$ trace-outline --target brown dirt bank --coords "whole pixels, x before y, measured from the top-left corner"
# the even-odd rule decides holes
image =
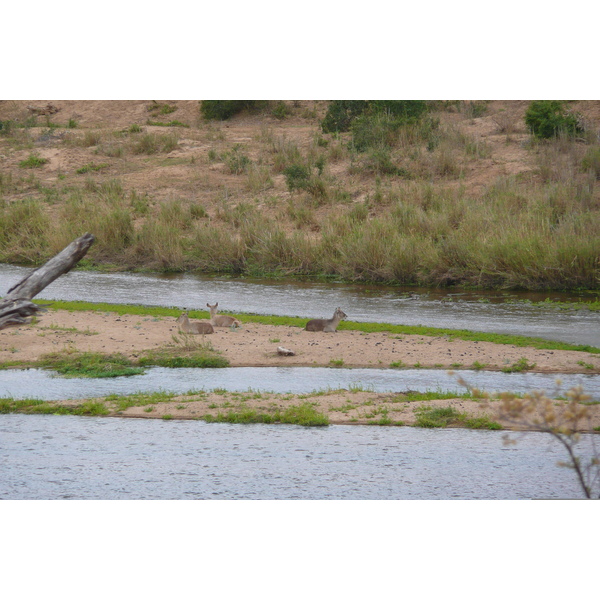
[[[244,323],[241,329],[219,328],[205,339],[234,366],[333,366],[386,368],[391,366],[455,369],[471,368],[475,362],[488,370],[498,370],[511,365],[523,358],[536,366],[530,371],[552,373],[600,373],[600,355],[577,351],[545,350],[484,342],[473,342],[437,337],[392,334],[388,332],[367,333],[345,330],[334,333],[308,332],[296,327]],[[120,353],[135,359],[145,350],[155,349],[173,343],[172,336],[178,334],[178,327],[173,317],[151,317],[91,311],[85,312],[48,309],[36,324],[0,331],[0,364],[12,361],[34,361],[44,354],[71,347],[84,352]],[[276,353],[279,346],[292,350],[296,356],[281,356]]]

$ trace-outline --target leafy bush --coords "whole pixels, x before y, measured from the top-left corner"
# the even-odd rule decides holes
[[[309,167],[297,164],[293,164],[283,169],[283,171],[289,191],[293,191],[297,189],[306,189],[308,185],[311,173]]]
[[[555,137],[561,133],[564,133],[570,136],[583,132],[583,128],[580,126],[576,115],[566,112],[563,101],[551,100],[542,100],[538,101],[533,101],[529,106],[525,115],[525,122],[528,127],[535,136],[541,138],[550,138]]]
[[[316,198],[327,198],[327,188],[325,183],[319,175],[314,175],[311,171],[311,167],[299,164],[293,164],[285,168],[283,172],[285,176],[288,189],[292,191],[299,189],[304,190]],[[322,172],[322,168],[317,170]]]
[[[355,149],[361,152],[371,148],[389,148],[394,146],[398,136],[398,130],[402,125],[402,121],[398,118],[385,113],[377,113],[373,115],[365,114],[355,119],[351,126],[352,138],[352,144]]]
[[[348,131],[353,120],[365,111],[368,105],[368,101],[341,100],[337,100],[330,103],[326,114],[321,124],[323,132],[327,133]]]
[[[209,120],[226,120],[245,109],[251,108],[255,106],[257,101],[249,100],[201,100],[200,110],[203,117]]]
[[[364,114],[388,114],[403,122],[418,120],[427,110],[427,105],[425,101],[415,100],[337,100],[330,103],[326,115],[321,124],[322,130],[326,133],[348,131],[354,120]]]
[[[274,117],[281,120],[286,118],[291,112],[288,106],[283,101],[279,101],[275,106],[272,111]]]

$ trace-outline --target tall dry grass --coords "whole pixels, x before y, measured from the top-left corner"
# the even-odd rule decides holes
[[[527,176],[503,176],[482,190],[468,194],[459,182],[472,163],[492,157],[492,147],[452,126],[441,126],[434,118],[398,128],[382,119],[373,130],[366,126],[343,137],[315,135],[303,146],[264,127],[255,141],[263,146],[250,157],[242,149],[227,151],[224,136],[209,130],[203,134],[220,143],[214,157],[230,156],[229,177],[239,177],[239,190],[231,194],[226,186],[208,210],[184,197],[158,201],[126,191],[116,179],[97,184],[90,178],[79,187],[61,188],[39,199],[0,201],[0,261],[38,263],[48,258],[80,234],[90,230],[98,239],[86,258],[95,263],[168,270],[190,270],[244,274],[330,275],[348,280],[428,285],[470,285],[526,289],[577,288],[597,289],[600,282],[600,203],[598,194],[599,152],[597,143],[574,142],[566,138],[530,143],[529,150],[535,170]],[[99,137],[92,131],[78,143],[98,145],[98,150],[120,146],[125,152],[150,154],[175,148],[178,134],[127,134]],[[307,172],[301,187],[288,185],[283,194],[274,182],[284,180],[293,165]],[[0,194],[24,194],[37,185],[25,186],[2,175]],[[216,193],[208,176],[191,175],[191,189]]]

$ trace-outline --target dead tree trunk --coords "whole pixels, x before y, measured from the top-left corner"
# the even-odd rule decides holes
[[[26,318],[38,312],[46,309],[31,302],[31,299],[47,286],[60,276],[72,269],[85,255],[96,238],[91,234],[87,233],[72,242],[63,250],[42,266],[34,270],[10,289],[4,298],[0,300],[0,330],[8,327],[22,325],[31,321]]]

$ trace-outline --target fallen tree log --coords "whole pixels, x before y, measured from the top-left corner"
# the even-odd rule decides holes
[[[29,317],[46,309],[42,306],[35,304],[30,300],[56,279],[71,270],[85,255],[96,238],[91,234],[87,233],[71,242],[68,246],[42,266],[34,270],[10,289],[4,298],[0,300],[0,330],[8,327],[21,325],[30,322]]]

